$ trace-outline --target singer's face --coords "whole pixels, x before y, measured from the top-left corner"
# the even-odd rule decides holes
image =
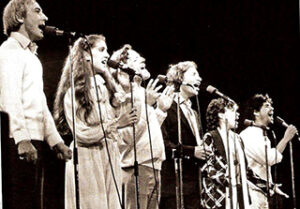
[[[239,113],[236,111],[238,111],[238,107],[235,103],[235,105],[229,108],[230,107],[226,107],[225,109],[225,113],[224,113],[226,120],[227,118],[228,124],[228,128],[231,129],[237,128],[238,126]]]
[[[183,91],[183,93],[187,95],[188,98],[198,95],[199,89],[202,79],[199,75],[199,74],[196,68],[195,67],[191,67],[184,73],[183,78],[183,83],[189,84],[187,85],[181,85],[181,91]]]
[[[21,18],[23,21],[23,25],[21,25],[21,27],[19,31],[20,32],[27,37],[32,41],[36,41],[41,39],[44,37],[42,28],[41,27],[45,25],[45,23],[48,19],[43,12],[40,6],[37,2],[33,1],[32,2],[26,5],[26,16],[25,18]]]
[[[107,46],[105,42],[106,41],[100,40],[98,41],[97,41],[91,51],[92,51],[93,59],[94,69],[95,67],[96,72],[98,72],[102,73],[108,69],[107,67],[107,63],[109,56],[108,52],[107,51]]]
[[[258,122],[259,121],[262,125],[267,126],[270,124],[273,124],[274,120],[274,108],[273,108],[271,103],[267,102],[264,102],[262,106],[260,110],[260,111],[255,113],[256,115],[256,121],[254,122]]]
[[[140,54],[133,50],[128,50],[128,56],[127,65],[133,69],[138,73],[136,74],[140,74],[143,80],[146,80],[150,78],[150,74],[148,70],[146,69],[145,58],[143,58]]]

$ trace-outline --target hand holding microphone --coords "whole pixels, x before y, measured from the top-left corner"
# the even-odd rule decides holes
[[[293,125],[288,125],[283,119],[278,116],[277,116],[275,120],[276,122],[286,128],[287,128],[285,132],[284,137],[285,138],[289,141],[296,135],[297,136],[299,141],[300,141],[300,140],[297,128]]]

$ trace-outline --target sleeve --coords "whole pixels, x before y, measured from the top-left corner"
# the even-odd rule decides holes
[[[48,108],[45,95],[44,96],[43,108],[44,116],[45,134],[45,138],[47,142],[51,148],[57,144],[61,142],[63,142],[63,140],[59,134],[56,128],[55,123],[51,114]]]
[[[2,53],[0,56],[0,99],[1,105],[0,109],[7,112],[10,118],[10,129],[16,144],[23,140],[30,140],[30,135],[27,129],[25,121],[24,113],[22,105],[22,90],[23,74],[24,64],[20,58],[20,55],[11,52],[10,55]]]
[[[85,122],[80,119],[77,115],[75,116],[76,122],[76,134],[77,140],[79,144],[85,144],[85,145],[97,143],[101,141],[104,137],[104,133],[102,128],[100,124],[91,126],[89,125]],[[71,94],[71,93],[70,89],[69,89],[66,94],[64,100],[64,110],[67,122],[73,133],[72,105]],[[110,130],[116,129],[117,120],[112,120],[106,123],[103,123],[104,131],[105,129],[106,134],[110,134]],[[97,111],[90,113],[95,115],[93,116],[99,120],[99,116],[97,115],[98,111]],[[75,110],[77,107],[77,102],[75,105]]]
[[[252,130],[248,129],[250,130],[242,131],[240,135],[245,147],[245,150],[247,158],[250,158],[262,165],[266,165],[265,150],[265,140],[263,136],[259,133],[256,132],[256,130]],[[271,148],[270,141],[271,140],[267,139],[267,147],[268,161],[268,165],[271,166],[282,161],[282,154],[275,148]]]
[[[157,107],[156,109],[155,107],[155,110],[156,116],[160,126],[161,126],[167,116],[167,113],[162,111],[161,109]],[[152,106],[151,108],[153,108]]]

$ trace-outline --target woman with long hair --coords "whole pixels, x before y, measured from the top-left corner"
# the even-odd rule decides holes
[[[128,126],[136,121],[136,116],[135,112],[131,110],[122,114],[117,119],[110,101],[114,100],[115,105],[122,102],[122,93],[120,88],[115,84],[114,80],[109,71],[107,64],[109,56],[104,36],[100,35],[89,35],[86,39],[80,38],[75,42],[66,60],[57,92],[54,108],[54,117],[59,131],[64,134],[73,131],[72,104],[72,98],[70,86],[70,67],[72,62],[74,82],[76,137],[78,148],[78,165],[80,209],[97,208],[121,208],[120,189],[121,180],[120,175],[120,163],[118,146],[119,138],[118,128]],[[65,209],[71,209],[75,208],[75,191],[74,168],[73,162],[66,163],[65,186]]]

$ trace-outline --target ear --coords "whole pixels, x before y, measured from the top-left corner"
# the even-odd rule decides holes
[[[15,17],[18,22],[22,24],[24,23],[24,17],[20,17],[19,15],[15,15],[17,16]]]
[[[253,113],[255,117],[258,116],[259,116],[259,112],[258,111],[254,111],[254,113]]]
[[[221,119],[225,119],[225,114],[223,113],[218,113],[218,118]]]

